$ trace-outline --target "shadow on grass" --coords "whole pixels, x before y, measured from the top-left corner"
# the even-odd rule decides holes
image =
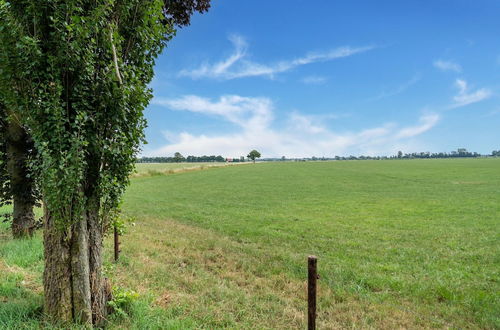
[[[0,287],[0,329],[27,329],[38,328],[42,322],[43,314],[42,303],[43,305],[43,299],[41,295],[34,292],[22,286],[26,284],[22,275],[16,273],[8,274],[2,272]]]

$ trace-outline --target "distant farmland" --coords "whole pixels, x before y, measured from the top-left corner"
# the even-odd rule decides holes
[[[111,327],[234,328],[303,328],[306,323],[306,259],[309,254],[317,254],[320,277],[319,283],[318,324],[320,329],[373,327],[382,328],[448,327],[457,328],[499,328],[500,212],[500,159],[465,159],[265,163],[133,178],[123,205],[124,214],[135,219],[123,238],[122,255],[118,265],[107,262],[107,271],[115,285],[133,289],[140,294],[130,317],[113,320]],[[29,278],[40,286],[41,256],[25,254],[33,260],[8,261],[22,267],[19,274],[31,274]],[[0,241],[0,259],[8,260],[13,243]],[[159,170],[154,166],[142,164],[138,171]],[[111,256],[111,241],[107,240],[107,256]],[[41,248],[38,243],[25,249]]]

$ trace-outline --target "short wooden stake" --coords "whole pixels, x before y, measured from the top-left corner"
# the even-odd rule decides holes
[[[120,246],[119,239],[119,234],[117,229],[115,225],[114,228],[114,258],[115,262],[118,261],[119,257],[120,250],[119,249],[119,244]]]
[[[318,277],[317,270],[317,256],[309,256],[308,259],[308,330],[316,330],[316,308],[317,286],[317,281]]]

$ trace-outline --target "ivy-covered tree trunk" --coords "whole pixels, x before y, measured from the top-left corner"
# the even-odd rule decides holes
[[[96,188],[100,164],[96,155],[90,158],[84,193],[86,197],[86,204],[78,220],[66,230],[62,230],[55,222],[49,209],[45,209],[44,236],[45,258],[44,285],[45,295],[45,310],[47,315],[56,320],[101,325],[107,316],[107,302],[111,295],[109,283],[102,274],[104,222],[100,217],[100,203]]]
[[[0,0],[0,97],[7,107],[15,109],[29,129],[37,150],[37,183],[43,196],[45,209],[44,234],[45,268],[44,273],[45,313],[58,322],[77,322],[99,325],[106,316],[106,303],[109,298],[109,286],[102,273],[102,243],[104,231],[117,211],[144,136],[145,121],[143,113],[153,95],[149,87],[152,78],[155,60],[175,33],[174,26],[187,26],[194,11],[203,12],[209,9],[209,0],[190,0],[170,1],[162,0],[9,1]]]
[[[12,231],[14,238],[32,237],[35,227],[35,219],[33,209],[35,204],[35,200],[33,196],[33,179],[29,174],[27,166],[27,162],[29,155],[29,151],[32,147],[27,134],[24,128],[13,120],[8,123],[6,132],[7,152],[7,169],[10,179],[11,194],[13,201],[13,212]]]
[[[49,210],[45,210],[44,236],[45,258],[44,283],[45,299],[45,312],[52,319],[65,322],[74,322],[100,325],[106,317],[107,311],[107,301],[110,296],[108,281],[102,275],[102,246],[103,229],[94,205],[89,205],[81,220],[74,224],[67,230],[62,230],[57,227]]]

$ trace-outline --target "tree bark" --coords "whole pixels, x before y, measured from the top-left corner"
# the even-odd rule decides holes
[[[44,259],[45,263],[44,276],[44,306],[46,314],[53,320],[57,320],[63,322],[73,322],[72,291],[71,248],[71,230],[67,231],[63,231],[57,228],[49,209],[45,208],[44,221]]]
[[[107,303],[111,296],[111,289],[108,280],[102,276],[102,270],[103,256],[102,258],[104,228],[102,222],[99,217],[99,203],[95,198],[91,198],[89,202],[89,208],[87,212],[87,219],[89,238],[89,271],[91,298],[92,321],[94,325],[101,325],[107,315]]]
[[[102,274],[102,265],[103,229],[99,217],[99,208],[95,198],[90,198],[81,220],[72,225],[68,230],[64,231],[57,227],[48,209],[45,213],[44,230],[45,264],[44,279],[45,301],[45,312],[52,319],[61,322],[91,324],[99,326],[104,321],[107,314],[107,301],[109,297],[109,286]]]
[[[10,179],[10,183],[13,201],[13,214],[12,231],[14,238],[32,237],[35,227],[35,219],[33,210],[35,203],[33,195],[33,179],[29,175],[27,164],[30,150],[32,147],[25,129],[12,119],[7,126],[7,169]]]

